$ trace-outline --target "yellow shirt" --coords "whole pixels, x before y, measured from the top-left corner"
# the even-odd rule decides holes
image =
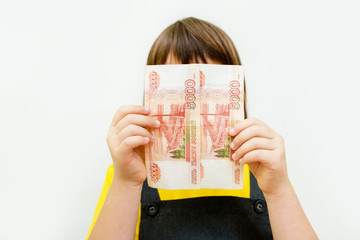
[[[234,196],[239,197],[250,198],[250,171],[248,165],[244,164],[244,185],[243,189],[239,190],[227,189],[204,189],[174,190],[158,189],[160,200],[173,200],[180,199],[201,197],[210,196]],[[114,169],[113,165],[110,165],[107,170],[106,176],[100,195],[99,199],[96,206],[92,222],[87,235],[86,240],[87,240],[99,215],[103,205],[112,182],[114,173]],[[141,209],[140,205],[135,236],[135,240],[138,240],[140,221]]]

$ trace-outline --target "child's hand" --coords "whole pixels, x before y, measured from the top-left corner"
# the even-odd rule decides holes
[[[130,105],[125,106],[121,106],[116,113],[109,128],[108,135],[106,139],[113,161],[114,167],[114,180],[116,179],[120,180],[122,184],[129,186],[141,186],[146,178],[146,169],[144,163],[144,146],[152,140],[152,136],[146,128],[155,128],[160,126],[160,122],[152,117],[146,116],[150,112],[142,106]]]
[[[257,179],[260,189],[266,194],[277,194],[285,187],[289,187],[290,182],[288,178],[285,155],[285,149],[283,137],[261,121],[255,118],[248,118],[243,121],[229,130],[229,135],[234,136],[235,137],[230,147],[235,151],[233,157],[234,160],[242,159],[241,162],[248,165],[251,171]]]

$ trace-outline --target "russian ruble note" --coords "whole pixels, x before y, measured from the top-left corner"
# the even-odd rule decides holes
[[[150,115],[158,119],[162,125],[157,129],[148,129],[154,137],[154,141],[145,146],[145,155],[148,185],[155,188],[174,189],[220,188],[229,189],[242,189],[243,166],[237,161],[231,159],[232,151],[229,146],[232,140],[228,133],[228,129],[244,119],[244,97],[243,88],[244,74],[241,65],[195,64],[175,64],[173,65],[149,65],[145,67],[145,86],[144,103],[150,110]]]

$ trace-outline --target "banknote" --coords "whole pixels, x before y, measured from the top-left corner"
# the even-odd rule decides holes
[[[229,146],[232,140],[228,133],[228,129],[244,119],[243,67],[238,65],[198,64],[175,64],[173,65],[146,65],[145,70],[145,84],[144,103],[150,110],[150,115],[159,120],[161,124],[159,129],[148,129],[154,137],[154,141],[145,146],[145,160],[147,172],[148,185],[155,188],[174,189],[220,188],[227,189],[243,189],[243,165],[232,159],[232,151]]]

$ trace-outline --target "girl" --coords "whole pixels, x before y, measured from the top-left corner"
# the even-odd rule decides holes
[[[288,177],[287,172],[283,137],[257,118],[247,118],[245,105],[245,120],[228,131],[234,138],[231,147],[235,152],[233,157],[244,163],[244,188],[240,190],[210,189],[188,190],[175,190],[155,189],[148,187],[146,180],[146,169],[144,163],[144,146],[153,140],[148,128],[158,128],[160,123],[148,115],[150,111],[142,106],[131,105],[120,107],[113,117],[106,140],[114,163],[108,169],[104,185],[95,212],[92,224],[89,230],[88,239],[208,239],[318,239],[301,206]],[[234,44],[224,31],[210,23],[196,18],[190,17],[176,22],[164,30],[153,44],[147,59],[147,65],[203,63],[241,65],[240,59]]]

